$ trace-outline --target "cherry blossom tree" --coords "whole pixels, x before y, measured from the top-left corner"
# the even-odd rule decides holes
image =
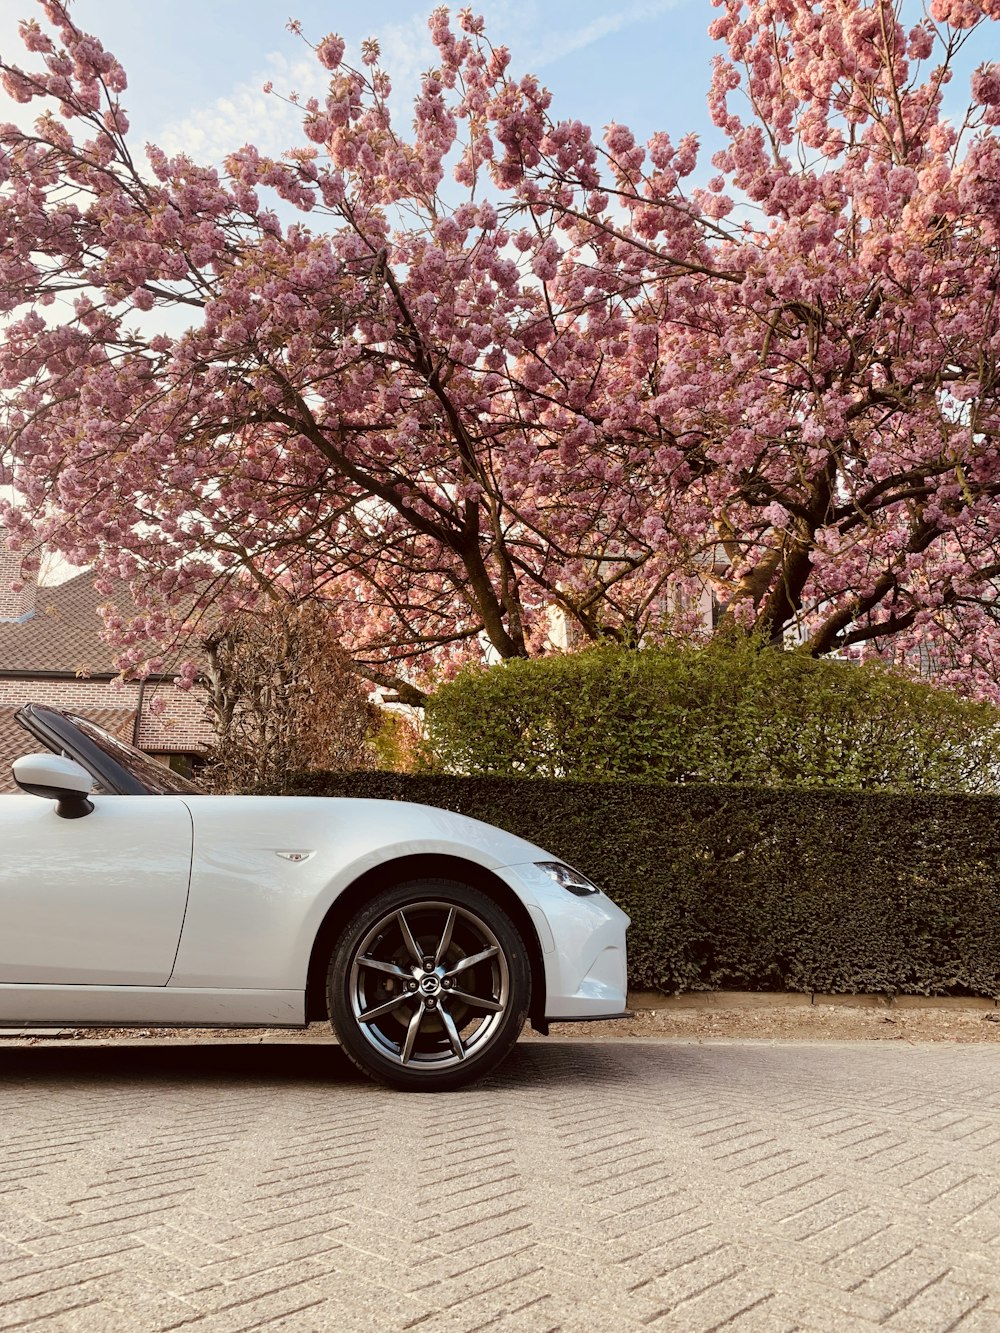
[[[225,612],[257,594],[332,597],[358,669],[415,700],[414,671],[443,668],[489,645],[502,658],[543,652],[553,607],[587,640],[685,630],[683,591],[711,585],[721,621],[783,642],[793,629],[804,651],[935,657],[961,688],[1000,697],[1000,487],[997,282],[1000,253],[1000,66],[980,66],[962,119],[943,114],[958,53],[1000,15],[1000,0],[939,0],[911,27],[886,0],[723,0],[711,31],[720,44],[708,102],[726,143],[699,187],[697,139],[658,133],[644,146],[616,123],[599,140],[577,120],[557,120],[537,79],[518,75],[470,11],[430,16],[438,64],[425,75],[406,134],[389,116],[390,80],[371,41],[353,67],[335,35],[314,47],[330,78],[327,98],[302,105],[304,141],[278,161],[238,146],[219,171],[130,142],[121,65],[57,0],[43,0],[43,19],[21,25],[30,60],[0,59],[7,95],[43,109],[33,128],[0,127],[0,302],[7,316],[0,353],[0,481],[15,486],[21,502],[3,519],[16,541],[32,530],[76,559],[131,582],[150,610],[137,624],[110,624],[134,667],[192,596]]]

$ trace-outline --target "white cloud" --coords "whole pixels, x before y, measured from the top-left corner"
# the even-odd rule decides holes
[[[301,99],[326,96],[328,74],[308,51],[295,59],[275,51],[266,56],[259,73],[234,85],[227,93],[167,124],[156,138],[167,153],[186,152],[199,161],[220,163],[227,153],[249,141],[272,157],[302,142],[299,110],[262,91],[263,84],[271,80],[277,93],[297,92]],[[623,30],[675,8],[684,0],[637,0],[574,27],[561,24],[548,6],[533,0],[496,0],[487,7],[487,34],[493,42],[516,44],[517,72],[539,70]],[[410,105],[418,92],[423,71],[432,66],[436,56],[427,28],[426,14],[423,10],[408,20],[382,26],[373,33],[381,45],[381,65],[390,75],[393,87],[391,106],[401,130],[410,127]],[[356,38],[350,38],[347,58],[357,59]]]
[[[419,91],[422,74],[434,65],[436,53],[427,26],[426,16],[422,14],[404,23],[389,25],[374,34],[379,42],[381,51],[380,64],[389,74],[392,82],[391,105],[396,116],[405,116],[404,127],[408,127],[411,118],[410,107]]]
[[[300,109],[262,91],[264,83],[272,82],[277,95],[296,91],[301,99],[325,97],[329,76],[309,50],[274,51],[264,56],[254,76],[236,81],[224,94],[194,105],[150,135],[168,153],[186,152],[198,162],[220,164],[228,153],[249,142],[271,157],[303,143]],[[494,0],[486,4],[488,37],[496,43],[508,42],[514,48],[517,72],[541,70],[578,51],[673,8],[684,0],[634,0],[573,27],[565,18],[575,13],[573,5],[551,7],[545,0]],[[430,1],[410,18],[374,30],[382,50],[381,63],[393,80],[392,109],[402,132],[409,130],[412,102],[419,90],[420,75],[436,61],[427,26]],[[11,11],[0,6],[0,51],[18,61],[26,56]],[[0,110],[0,119],[12,119],[27,128],[42,108],[40,102],[24,108],[8,101]],[[363,15],[349,39],[348,58],[356,59]]]
[[[529,48],[525,63],[529,69],[540,69],[635,24],[643,22],[678,7],[684,0],[642,0],[618,10],[599,16],[578,28],[562,33],[548,33]]]
[[[163,127],[158,136],[158,144],[167,154],[186,153],[198,162],[219,164],[227,154],[247,143],[254,143],[265,155],[276,156],[302,142],[301,125],[302,111],[277,96],[263,92],[265,82],[274,82],[275,93],[286,96],[294,90],[304,102],[308,97],[325,97],[329,75],[310,54],[294,61],[279,53],[269,53],[265,71],[236,85],[226,94]]]
[[[330,75],[310,52],[294,60],[280,52],[270,52],[260,73],[234,86],[229,93],[179,119],[169,122],[159,133],[158,143],[167,153],[185,152],[197,161],[219,163],[230,151],[251,142],[263,153],[274,157],[303,142],[300,110],[279,98],[296,91],[301,103],[311,96],[324,100]],[[423,17],[387,26],[373,34],[381,44],[381,65],[390,75],[393,87],[391,107],[404,126],[409,124],[408,106],[419,90],[421,72],[433,65],[434,51]],[[267,81],[274,85],[274,94],[266,94],[261,90]],[[349,48],[348,60],[356,60],[358,52]]]

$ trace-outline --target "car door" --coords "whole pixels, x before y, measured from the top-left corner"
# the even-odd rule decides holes
[[[170,977],[177,951],[187,902],[192,850],[192,829],[189,811],[180,796],[94,795],[92,812],[80,818],[60,818],[52,801],[19,794],[0,796],[0,983],[111,986],[163,986]]]

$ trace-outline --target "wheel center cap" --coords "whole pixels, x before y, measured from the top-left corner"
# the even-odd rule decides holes
[[[422,992],[427,995],[435,995],[441,990],[439,978],[435,975],[431,974],[423,977],[420,982],[420,987]]]

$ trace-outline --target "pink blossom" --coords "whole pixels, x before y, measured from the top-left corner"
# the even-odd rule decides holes
[[[316,46],[316,55],[322,65],[329,70],[335,70],[341,64],[345,50],[345,42],[339,35],[331,34],[322,39]]]
[[[979,67],[972,76],[971,81],[972,95],[978,103],[989,106],[995,106],[1000,105],[1000,64],[986,64]]]
[[[0,481],[20,498],[0,504],[0,521],[17,547],[42,540],[99,568],[102,589],[128,580],[141,610],[132,620],[108,610],[106,626],[130,671],[148,671],[192,605],[224,616],[266,590],[336,596],[348,649],[377,676],[429,679],[490,648],[505,659],[540,650],[555,604],[583,642],[609,632],[652,637],[700,570],[732,624],[774,634],[794,620],[816,653],[950,655],[946,678],[957,687],[1000,700],[1000,640],[992,571],[1000,562],[1000,327],[1000,153],[996,63],[977,69],[968,116],[942,109],[954,61],[947,26],[971,31],[1000,16],[1000,0],[934,0],[933,18],[906,31],[892,7],[799,0],[720,0],[708,104],[721,141],[703,173],[694,134],[654,132],[644,145],[619,121],[597,137],[504,49],[491,47],[481,17],[436,8],[429,22],[435,55],[409,115],[389,111],[389,77],[372,42],[352,64],[336,36],[314,47],[328,93],[302,100],[302,136],[276,159],[247,144],[227,157],[225,173],[150,145],[143,171],[118,96],[125,72],[58,0],[48,0],[45,23],[25,25],[27,71],[0,58],[6,95],[53,112],[32,131],[0,126]]]

